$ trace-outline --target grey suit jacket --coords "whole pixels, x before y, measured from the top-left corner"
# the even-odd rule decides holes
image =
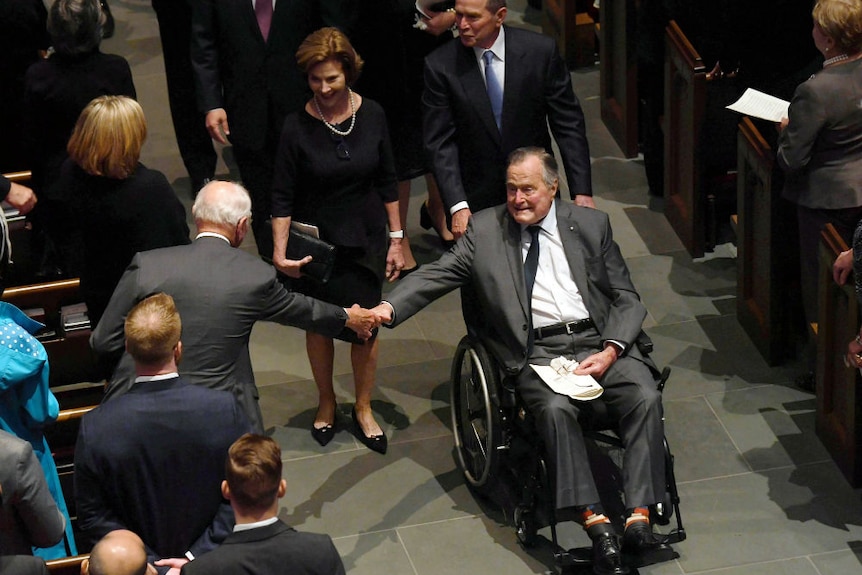
[[[281,574],[300,575],[344,575],[345,571],[342,561],[330,537],[322,534],[300,533],[279,520],[273,524],[248,530],[231,533],[218,548],[185,565],[182,570],[183,575],[277,575]]]
[[[126,315],[136,303],[155,292],[164,292],[174,297],[182,322],[183,356],[179,365],[180,374],[194,384],[216,389],[233,391],[256,430],[263,430],[248,345],[253,326],[258,321],[271,321],[334,337],[344,327],[347,317],[343,308],[288,291],[277,280],[274,269],[258,258],[240,249],[233,248],[223,239],[202,236],[189,245],[149,251],[137,254],[120,281],[99,324],[91,336],[90,345],[99,354],[117,353],[124,349],[124,323]],[[125,353],[106,390],[106,399],[129,389],[134,379],[134,367],[130,356]]]
[[[552,152],[549,125],[559,147],[571,194],[592,195],[590,159],[583,112],[573,90],[570,76],[552,38],[516,28],[505,27],[505,69],[502,132],[496,126],[484,82],[472,48],[465,47],[458,41],[448,42],[430,54],[425,60],[425,89],[423,95],[423,127],[425,148],[447,208],[467,199],[473,212],[505,202],[505,173],[508,154],[519,147],[536,146]]]
[[[838,209],[862,206],[862,91],[862,59],[852,62],[825,68],[797,87],[789,108],[789,123],[780,135],[777,154],[779,163],[786,173],[783,197],[799,205],[817,209]]]
[[[393,326],[401,323],[435,299],[460,286],[470,284],[475,291],[484,321],[479,334],[490,351],[509,374],[518,374],[526,364],[529,318],[521,248],[521,230],[503,205],[474,215],[466,233],[449,252],[402,280],[387,298],[396,314]],[[624,260],[613,238],[607,214],[599,211],[556,200],[553,209],[557,209],[558,227],[571,272],[589,313],[603,339],[615,340],[626,344],[628,355],[644,360],[634,343],[639,336],[646,312],[632,283]]]
[[[65,520],[54,501],[48,488],[43,470],[33,451],[30,443],[0,429],[0,485],[2,489],[0,509],[0,555],[32,554],[31,546],[50,547],[63,539]]]

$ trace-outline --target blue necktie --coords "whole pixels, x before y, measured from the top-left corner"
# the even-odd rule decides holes
[[[493,69],[492,62],[495,54],[490,50],[486,50],[482,55],[485,65],[486,88],[490,100],[491,106],[498,129],[501,129],[501,119],[503,100],[503,90],[499,80]]]

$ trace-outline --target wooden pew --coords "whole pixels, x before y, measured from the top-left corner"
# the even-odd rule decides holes
[[[796,290],[792,289],[798,264],[797,242],[787,240],[797,236],[795,213],[789,203],[781,199],[776,180],[781,178],[774,161],[774,152],[750,118],[745,117],[739,124],[737,152],[738,156],[737,195],[737,317],[742,326],[769,365],[777,365],[795,354],[796,336],[804,321]]]
[[[75,556],[46,561],[49,573],[52,575],[80,575],[81,571],[81,564],[84,560],[89,558],[89,553]]]
[[[705,234],[706,206],[700,184],[701,174],[697,155],[701,139],[701,132],[706,100],[706,71],[703,61],[677,24],[673,19],[666,29],[665,82],[665,167],[664,171],[665,191],[665,215],[689,253],[694,257],[701,257],[705,251]]]
[[[832,265],[837,255],[849,248],[830,224],[821,233],[819,277],[819,314],[817,328],[816,395],[817,401],[816,432],[853,488],[862,486],[862,379],[858,370],[846,367],[844,361],[848,343],[857,335],[859,326],[859,306],[853,282],[840,286],[832,280]]]
[[[638,97],[636,52],[633,45],[636,23],[635,2],[602,2],[600,6],[600,19],[602,24],[600,32],[600,99],[602,121],[628,159],[638,155]]]
[[[544,34],[553,37],[557,42],[561,55],[570,69],[595,65],[595,42],[596,28],[594,20],[587,13],[578,13],[577,0],[543,0],[542,15],[542,27]]]
[[[97,382],[101,379],[99,374],[95,355],[89,347],[90,328],[66,332],[61,324],[61,309],[65,306],[79,304],[82,300],[79,289],[78,278],[7,288],[2,293],[1,299],[14,305],[23,310],[39,308],[44,309],[44,318],[36,318],[46,324],[46,329],[42,334],[37,336],[43,344],[48,354],[50,369],[50,384],[52,388],[71,385],[78,385],[84,382]]]

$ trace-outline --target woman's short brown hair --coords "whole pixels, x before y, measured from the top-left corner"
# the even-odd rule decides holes
[[[133,99],[123,96],[100,96],[91,101],[80,114],[67,146],[68,155],[88,174],[118,179],[126,179],[136,169],[147,133],[146,120],[141,106]]]
[[[813,20],[823,31],[828,36],[834,40],[840,53],[849,54],[854,54],[862,50],[862,2],[858,0],[818,0],[812,11]]]
[[[330,59],[334,59],[341,62],[347,85],[352,86],[359,77],[364,62],[355,50],[346,35],[336,28],[326,27],[318,30],[309,35],[301,44],[296,54],[297,63],[306,74],[316,65]]]

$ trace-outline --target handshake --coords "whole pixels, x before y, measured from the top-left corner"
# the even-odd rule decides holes
[[[358,337],[364,341],[368,339],[372,336],[372,331],[377,328],[382,324],[388,324],[392,322],[393,318],[393,308],[388,303],[382,302],[379,305],[371,309],[365,309],[356,304],[349,308],[345,308],[348,318],[345,325],[350,329],[356,333]]]

